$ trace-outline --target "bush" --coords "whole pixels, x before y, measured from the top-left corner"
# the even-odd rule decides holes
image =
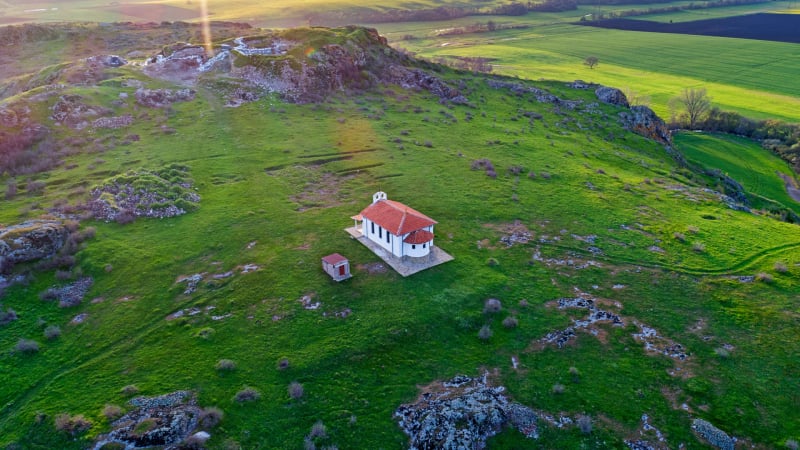
[[[699,232],[699,228],[695,226],[688,226],[686,230],[692,234],[696,234]]]
[[[199,426],[204,429],[209,429],[214,427],[220,423],[224,417],[223,411],[216,407],[208,407],[202,409],[199,418]]]
[[[288,394],[291,399],[298,399],[302,398],[304,394],[304,390],[303,385],[295,381],[290,383],[287,389]]]
[[[61,328],[55,325],[52,325],[45,328],[44,333],[44,337],[48,340],[52,340],[58,338],[61,334]]]
[[[246,387],[235,394],[234,400],[240,403],[255,401],[260,399],[261,395],[259,391],[251,387]]]
[[[483,312],[486,313],[495,313],[501,311],[502,307],[500,300],[494,298],[490,298],[485,301]]]
[[[55,416],[54,423],[56,430],[68,433],[74,436],[83,432],[92,427],[92,423],[82,415],[69,416],[71,415],[65,413]]]
[[[503,320],[502,324],[505,328],[512,329],[517,327],[518,325],[518,319],[514,317],[510,316],[508,317],[507,317]]]
[[[787,448],[791,450],[798,450],[799,447],[800,449],[800,445],[796,440],[792,439],[788,439],[785,443],[786,448]]]
[[[126,385],[119,391],[124,395],[134,395],[140,392],[139,388],[137,386],[133,385]]]
[[[551,178],[551,174],[548,172],[540,172],[540,176],[545,179],[549,179]]]
[[[290,364],[289,360],[287,358],[283,358],[281,359],[280,359],[277,365],[278,369],[280,370],[284,370],[288,368],[289,368]]]
[[[499,265],[499,264],[498,260],[492,257],[487,259],[487,265],[491,267],[494,267]]]
[[[117,405],[111,404],[106,404],[102,411],[102,413],[110,422],[122,416],[123,413],[122,408]]]
[[[558,383],[552,386],[552,392],[559,395],[564,393],[565,391],[565,386],[562,384]]]
[[[0,312],[0,326],[6,325],[17,319],[18,317],[16,313],[13,309],[9,308],[4,312]]]
[[[492,337],[493,333],[491,329],[488,325],[484,325],[479,331],[478,335],[479,339],[486,341]]]
[[[726,349],[721,347],[714,349],[714,353],[720,358],[722,359],[726,359],[730,356],[730,352]]]
[[[678,232],[674,232],[673,235],[675,239],[681,242],[685,242],[686,241],[686,237],[684,233]]]
[[[774,280],[771,274],[770,274],[763,272],[759,272],[755,277],[756,280],[761,282],[768,283],[772,283]]]
[[[582,433],[586,434],[590,434],[592,431],[592,421],[591,416],[583,415],[578,418],[576,422],[578,426]]]
[[[322,421],[318,420],[312,427],[308,437],[312,439],[319,438],[324,438],[327,436],[326,427]]]
[[[236,364],[233,360],[225,359],[221,359],[216,363],[215,368],[216,370],[221,371],[231,371],[235,369],[236,368]]]
[[[692,243],[692,250],[698,253],[704,253],[706,249],[705,244],[701,243],[703,242],[696,241]]]
[[[572,378],[573,383],[579,383],[580,381],[580,373],[578,369],[576,367],[572,366],[573,367],[570,367],[568,371]]]
[[[40,348],[38,342],[33,340],[25,339],[20,338],[15,347],[15,351],[21,353],[30,354],[38,352]]]
[[[788,268],[786,264],[782,262],[779,261],[774,264],[774,270],[777,272],[782,274],[787,272]]]

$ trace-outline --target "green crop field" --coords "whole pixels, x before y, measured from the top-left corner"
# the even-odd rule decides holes
[[[585,80],[622,88],[628,87],[652,99],[652,107],[663,116],[669,117],[667,101],[685,88],[706,88],[714,104],[725,110],[733,110],[754,118],[778,118],[790,121],[799,121],[800,101],[795,94],[792,74],[799,71],[795,44],[710,37],[608,30],[564,24],[555,24],[520,30],[507,30],[495,33],[428,38],[398,43],[426,57],[473,56],[492,58],[496,72],[531,79]],[[600,63],[594,70],[582,64],[583,60],[590,55],[598,56]]]

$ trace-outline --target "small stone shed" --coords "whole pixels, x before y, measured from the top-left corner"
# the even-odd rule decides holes
[[[349,260],[340,254],[334,253],[335,254],[328,255],[322,258],[322,269],[337,282],[347,279],[351,277]]]

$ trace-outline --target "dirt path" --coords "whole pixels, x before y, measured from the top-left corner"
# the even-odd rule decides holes
[[[791,177],[787,175],[780,172],[776,173],[784,180],[786,189],[789,196],[795,201],[800,202],[800,190],[797,186],[795,180]]]

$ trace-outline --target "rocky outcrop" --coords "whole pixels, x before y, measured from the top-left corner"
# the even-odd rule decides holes
[[[76,95],[62,95],[54,104],[51,108],[51,114],[50,118],[58,125],[65,125],[71,128],[80,130],[89,125],[88,120],[93,117],[106,115],[110,113],[109,109],[98,106],[89,105],[83,102],[83,97]]]
[[[196,91],[189,89],[172,90],[168,89],[149,89],[139,88],[135,93],[136,102],[141,105],[153,108],[163,108],[177,102],[190,101],[194,99]]]
[[[182,443],[196,429],[201,411],[190,392],[184,391],[178,391],[173,393],[156,397],[136,397],[129,403],[136,408],[112,423],[112,430],[109,434],[99,437],[93,448],[98,450],[110,444],[120,444],[129,450],[159,446],[169,446],[165,448]]]
[[[431,386],[431,391],[422,394],[415,404],[401,405],[395,413],[404,432],[410,436],[410,449],[442,449],[447,450],[484,448],[488,437],[495,435],[506,425],[512,425],[529,438],[538,438],[537,415],[528,407],[509,401],[504,394],[504,387],[490,387],[484,378],[473,378],[461,375],[449,381]]]
[[[600,86],[595,90],[595,94],[601,102],[618,106],[629,108],[630,105],[626,96],[621,90],[612,87]]]
[[[638,134],[666,145],[671,145],[672,139],[670,132],[665,123],[653,110],[646,106],[632,106],[628,111],[619,112],[619,116],[624,126],[628,129]]]
[[[693,430],[710,444],[715,447],[724,450],[734,450],[735,439],[730,437],[727,433],[719,429],[710,423],[702,419],[695,419],[691,426]]]
[[[16,225],[0,229],[0,266],[4,266],[8,263],[14,264],[34,261],[54,255],[65,243],[69,233],[62,222],[49,220],[33,220]]]

